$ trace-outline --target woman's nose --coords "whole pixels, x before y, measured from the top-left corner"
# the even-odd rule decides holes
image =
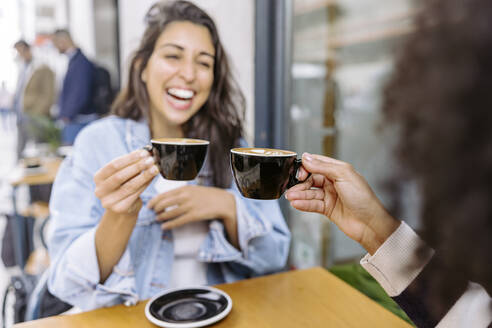
[[[196,76],[195,67],[194,63],[190,61],[184,61],[181,66],[180,69],[180,76],[187,82],[193,82]]]

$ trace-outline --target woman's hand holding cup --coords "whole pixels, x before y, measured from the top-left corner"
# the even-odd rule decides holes
[[[286,197],[294,208],[303,211],[323,214],[336,224],[345,234],[362,245],[372,255],[386,239],[398,228],[400,221],[396,220],[388,213],[367,182],[350,164],[323,156],[304,153],[302,159],[302,166],[299,171],[298,179],[304,182],[289,189],[286,193]],[[313,174],[306,179],[309,173]]]
[[[140,149],[114,159],[102,168],[95,174],[94,179],[96,185],[95,194],[100,200],[105,209],[119,215],[137,217],[139,211],[142,205],[140,195],[159,172],[154,160],[147,150]]]
[[[113,268],[120,259],[126,247],[138,217],[138,213],[142,206],[140,195],[159,172],[148,150],[140,149],[112,160],[98,171],[94,176],[95,188],[95,194],[100,200],[106,211],[98,225],[95,235],[96,252],[99,266],[100,282],[103,283],[111,273]]]

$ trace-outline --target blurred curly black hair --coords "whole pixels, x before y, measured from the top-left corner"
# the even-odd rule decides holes
[[[416,32],[411,35],[396,63],[395,72],[386,89],[384,111],[389,122],[398,123],[400,136],[397,154],[408,177],[417,180],[423,196],[421,214],[423,230],[421,235],[439,254],[445,268],[433,271],[432,292],[435,301],[444,300],[460,287],[458,282],[461,278],[480,283],[492,296],[492,84],[492,0],[428,0],[421,2],[423,9],[416,21]]]

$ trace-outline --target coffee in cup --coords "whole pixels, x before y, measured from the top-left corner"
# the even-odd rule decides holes
[[[289,188],[299,183],[296,177],[297,171],[301,165],[302,160],[297,158],[297,154],[291,151],[265,148],[235,148],[230,150],[231,164],[235,181],[239,190],[244,197],[256,199],[277,199]]]
[[[151,152],[162,176],[166,179],[171,180],[191,180],[195,179],[203,165],[207,152],[209,141],[199,139],[181,138],[160,138],[151,140],[151,144],[144,148]]]

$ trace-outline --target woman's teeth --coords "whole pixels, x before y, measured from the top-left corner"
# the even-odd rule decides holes
[[[180,100],[189,100],[193,97],[194,93],[193,91],[189,90],[173,88],[171,88],[167,90],[168,94]]]

